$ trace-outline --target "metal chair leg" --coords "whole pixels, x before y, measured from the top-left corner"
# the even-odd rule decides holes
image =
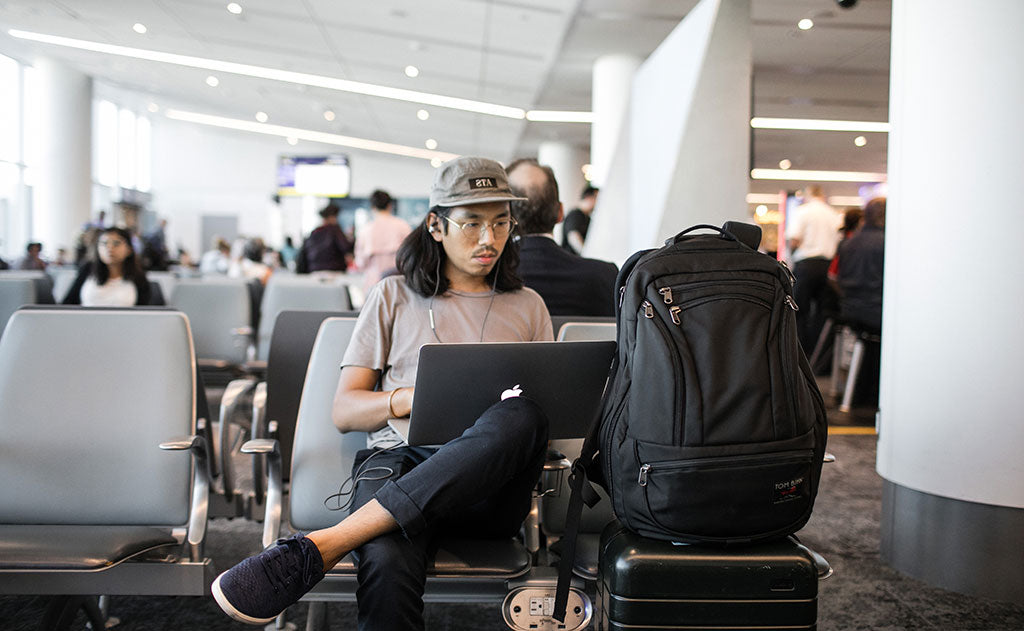
[[[809,361],[812,371],[816,370],[817,363],[825,347],[834,327],[834,318],[827,318],[823,326]]]
[[[846,327],[841,327],[836,333],[833,345],[832,371],[831,375],[829,397],[833,400],[838,396],[842,363],[843,344]]]
[[[839,408],[840,413],[849,413],[851,408],[852,401],[857,379],[862,363],[865,350],[865,343],[862,339],[857,339],[854,345],[844,393],[842,402]]]

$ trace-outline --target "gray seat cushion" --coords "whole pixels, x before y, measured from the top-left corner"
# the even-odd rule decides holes
[[[116,527],[108,526],[51,525],[46,526],[28,525],[1,525],[0,530],[0,556],[5,570],[95,570],[109,567],[132,557],[162,546],[175,545],[179,543],[166,530],[141,526]]]

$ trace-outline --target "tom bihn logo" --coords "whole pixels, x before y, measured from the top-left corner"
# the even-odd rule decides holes
[[[800,477],[774,483],[773,494],[772,500],[774,504],[779,504],[799,499],[804,495],[799,491],[805,482],[805,477]]]

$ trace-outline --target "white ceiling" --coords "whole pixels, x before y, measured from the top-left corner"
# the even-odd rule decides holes
[[[591,66],[600,55],[623,52],[645,58],[696,4],[696,0],[271,0],[240,0],[242,15],[228,13],[225,0],[0,0],[0,52],[29,61],[38,54],[60,59],[97,78],[99,85],[135,91],[157,104],[247,120],[264,110],[272,123],[420,147],[428,137],[437,139],[441,152],[488,155],[503,160],[534,154],[542,140],[559,140],[586,147],[590,144],[588,124],[536,123],[432,107],[427,122],[416,119],[417,104],[220,73],[218,88],[205,85],[207,71],[17,40],[6,34],[11,28],[81,39],[310,73],[532,109],[590,110]],[[752,0],[753,116],[887,121],[891,0],[861,0],[853,10],[840,9],[832,0]],[[751,166],[773,168],[786,157],[794,168],[878,172],[886,171],[886,135],[869,133],[867,147],[854,147],[855,133],[755,130],[753,137]],[[751,181],[751,192],[774,192],[788,183]],[[805,16],[814,20],[815,28],[803,32],[795,26]],[[857,185],[834,185],[836,194],[852,194]],[[403,69],[411,63],[420,69],[419,77],[407,78]],[[322,115],[326,108],[338,113],[335,122],[327,122]],[[149,29],[142,36],[131,29],[136,21]]]

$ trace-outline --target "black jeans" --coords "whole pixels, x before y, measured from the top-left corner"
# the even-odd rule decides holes
[[[796,314],[798,337],[805,354],[810,355],[814,349],[826,318],[831,313],[836,312],[838,303],[834,291],[828,281],[828,270],[831,260],[824,258],[808,258],[797,262],[794,266],[793,271],[795,280],[793,297],[800,309]]]
[[[434,551],[433,544],[436,533],[505,537],[516,535],[530,508],[531,493],[539,477],[546,454],[548,427],[546,415],[535,403],[520,396],[492,405],[463,435],[439,448],[402,447],[374,455],[363,471],[369,474],[355,485],[353,511],[374,497],[396,520],[401,530],[371,540],[356,551],[358,566],[358,626],[361,631],[424,629],[423,596],[427,563]],[[393,469],[387,477],[376,473],[387,473],[378,467]]]

